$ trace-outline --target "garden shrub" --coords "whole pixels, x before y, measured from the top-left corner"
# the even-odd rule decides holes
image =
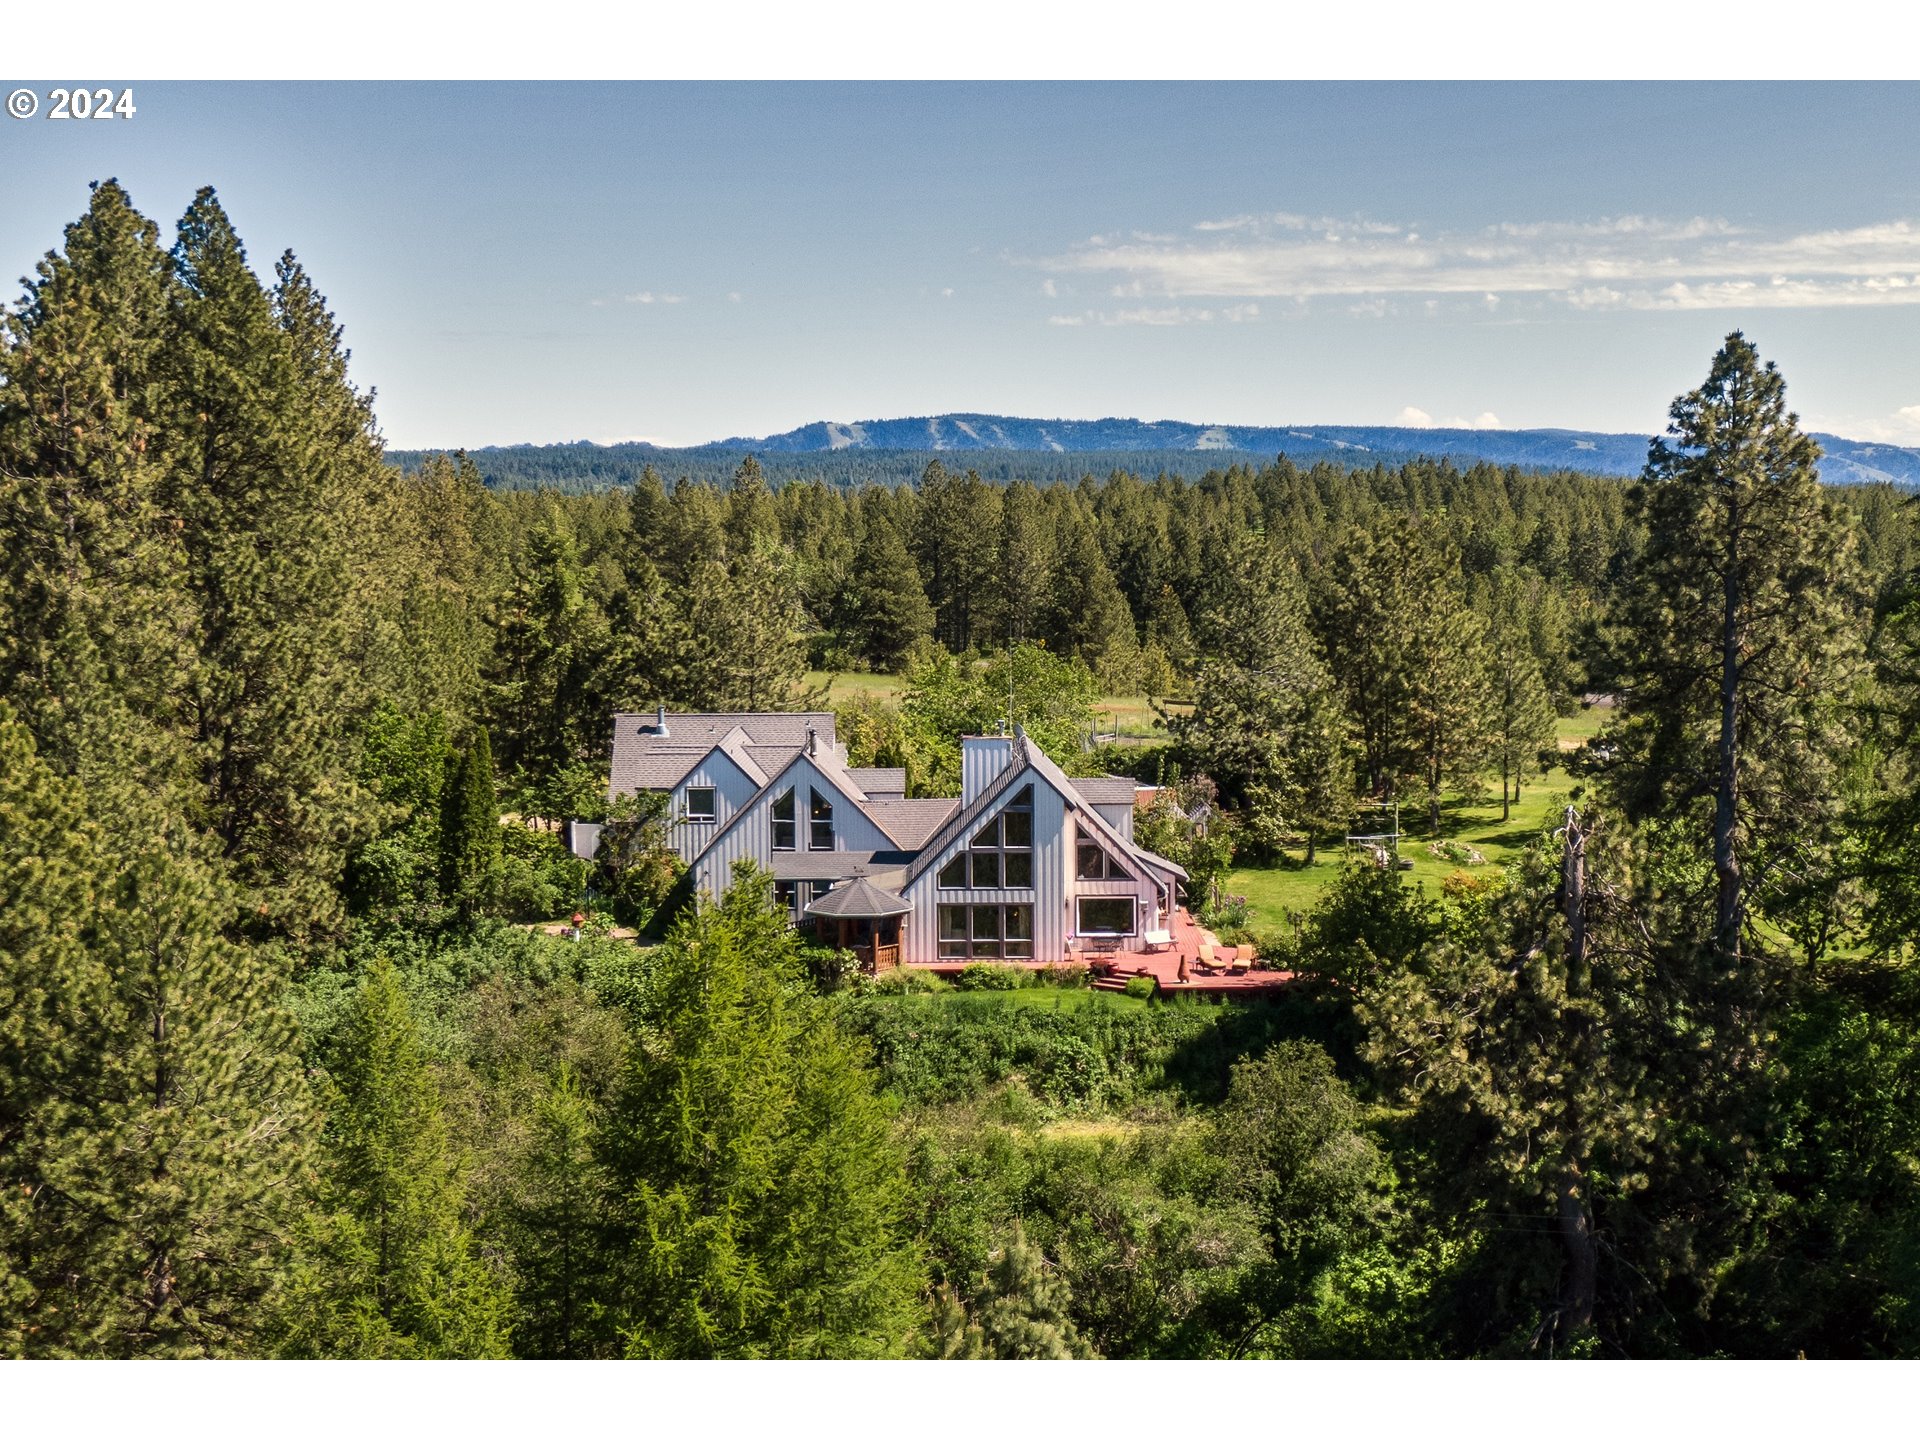
[[[1153,977],[1136,975],[1127,980],[1124,994],[1134,998],[1151,999],[1157,991],[1157,982]]]
[[[1008,991],[1020,988],[1026,983],[1026,974],[1017,967],[984,963],[974,963],[966,966],[952,981],[953,988],[964,991]]]

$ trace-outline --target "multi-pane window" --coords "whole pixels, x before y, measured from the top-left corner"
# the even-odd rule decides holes
[[[716,790],[712,787],[689,787],[685,793],[685,815],[690,822],[712,822],[716,817]]]
[[[798,906],[798,882],[791,880],[775,880],[773,888],[776,911],[786,915],[790,920],[796,918]]]
[[[1030,888],[1033,883],[1033,788],[1027,785],[1014,798],[1008,806],[983,825],[973,836],[967,851],[955,857],[939,871],[938,883],[941,888],[958,889]]]
[[[1077,901],[1078,934],[1089,936],[1131,935],[1135,933],[1135,899],[1130,896],[1082,896]]]
[[[810,850],[832,850],[834,846],[833,812],[831,803],[815,788],[810,791],[811,798],[810,821]]]
[[[770,809],[772,849],[776,851],[794,851],[797,847],[796,801],[794,792],[790,787],[774,799]]]
[[[1099,844],[1083,837],[1077,845],[1076,864],[1076,878],[1083,880],[1126,879],[1131,878],[1119,863]]]
[[[938,907],[938,954],[941,959],[1029,960],[1034,956],[1032,905],[1015,905],[943,905]]]
[[[831,890],[834,882],[830,879],[816,879],[811,882],[811,892],[810,903],[818,901],[826,896]]]

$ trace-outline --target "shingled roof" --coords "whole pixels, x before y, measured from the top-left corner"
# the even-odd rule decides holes
[[[855,876],[808,905],[805,912],[816,917],[833,918],[877,918],[911,913],[913,905],[898,894],[881,889],[863,876]]]
[[[718,747],[758,786],[803,748],[811,729],[824,749],[836,747],[835,718],[831,712],[756,713],[750,712],[667,712],[615,713],[609,793],[616,796],[640,790],[670,790]]]

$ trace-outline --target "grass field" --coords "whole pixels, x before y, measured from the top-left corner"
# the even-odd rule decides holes
[[[1400,854],[1414,862],[1408,876],[1435,891],[1443,878],[1457,870],[1485,874],[1517,859],[1531,842],[1552,825],[1570,783],[1565,772],[1557,768],[1528,783],[1506,822],[1501,820],[1499,801],[1470,805],[1455,798],[1442,804],[1441,837],[1469,845],[1485,856],[1485,866],[1465,866],[1430,853],[1425,806],[1408,804],[1402,808]],[[1313,867],[1246,868],[1233,871],[1221,882],[1225,893],[1246,896],[1256,930],[1275,930],[1286,926],[1289,913],[1306,912],[1337,875],[1345,857],[1339,845],[1321,849]],[[1597,732],[1608,712],[1601,709],[1585,709],[1560,721],[1558,735],[1562,750],[1574,749]]]
[[[810,689],[825,689],[828,707],[860,697],[869,697],[890,703],[897,702],[905,690],[905,682],[900,676],[859,672],[810,671],[805,682]],[[1164,737],[1164,730],[1159,728],[1159,718],[1148,696],[1103,696],[1095,705],[1101,733],[1116,733],[1124,739],[1139,740]],[[1172,707],[1176,714],[1191,707],[1176,703]]]

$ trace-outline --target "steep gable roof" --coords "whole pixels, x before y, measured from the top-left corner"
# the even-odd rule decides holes
[[[907,883],[911,884],[929,868],[937,851],[950,842],[954,835],[970,833],[974,824],[1011,789],[1015,780],[1025,774],[1031,763],[1031,750],[1023,728],[1016,727],[1011,743],[1008,760],[994,779],[973,801],[955,814],[953,818],[926,839],[920,855],[909,869]],[[1066,793],[1070,803],[1073,798],[1070,788]]]
[[[976,800],[924,841],[920,855],[909,869],[906,883],[911,884],[929,869],[937,857],[957,835],[966,835],[1030,770],[1063,797],[1069,808],[1113,849],[1116,855],[1167,873],[1185,874],[1171,862],[1145,852],[1126,838],[1094,808],[1094,803],[1085,797],[1076,784],[1045,752],[1028,740],[1023,727],[1015,727],[1008,763]]]
[[[860,811],[886,836],[902,849],[914,848],[903,844],[879,813],[892,802],[874,802],[860,789],[833,749],[822,744],[811,753],[803,749],[795,752],[749,801],[738,808],[731,819],[717,831],[702,852],[712,849],[747,817],[762,798],[780,787],[794,767],[805,761],[854,808]]]
[[[835,718],[831,712],[667,712],[665,733],[657,729],[658,713],[615,713],[609,791],[613,796],[634,791],[673,789],[717,747],[757,786],[806,745],[809,729],[815,733],[823,749],[836,747]]]

